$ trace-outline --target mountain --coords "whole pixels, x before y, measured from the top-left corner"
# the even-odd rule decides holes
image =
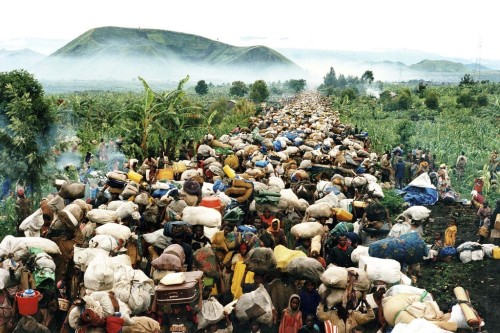
[[[261,46],[238,47],[205,38],[200,36],[177,32],[163,30],[110,27],[102,27],[87,31],[49,56],[34,67],[35,73],[42,78],[63,79],[69,80],[74,79],[86,80],[105,79],[130,80],[141,76],[150,80],[181,79],[188,74],[194,79],[201,79],[214,81],[243,80],[248,77],[250,79],[270,79],[275,80],[291,78],[295,75],[303,76],[303,70],[293,62],[279,53],[267,47]]]
[[[445,60],[430,60],[426,59],[414,64],[409,66],[410,69],[418,71],[429,72],[437,72],[456,73],[460,73],[469,72],[470,70],[469,68],[461,63],[458,63]]]
[[[45,58],[45,55],[42,54],[29,49],[15,50],[14,51],[2,49],[0,51],[0,71],[9,71],[24,68],[28,68]]]

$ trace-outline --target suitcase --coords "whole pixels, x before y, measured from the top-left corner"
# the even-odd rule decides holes
[[[185,272],[185,282],[182,284],[168,286],[160,284],[155,287],[155,296],[157,304],[192,304],[196,305],[201,302],[202,294],[202,281],[203,271],[193,271],[191,272]]]

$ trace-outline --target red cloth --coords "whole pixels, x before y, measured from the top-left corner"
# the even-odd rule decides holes
[[[259,219],[260,218],[262,222],[266,223],[266,224],[269,228],[270,226],[271,228],[272,220],[276,218],[274,215],[272,215],[268,218],[267,218],[262,214],[263,215],[259,215]]]
[[[124,325],[124,320],[123,318],[111,316],[106,318],[106,332],[109,333],[118,333],[120,332]]]

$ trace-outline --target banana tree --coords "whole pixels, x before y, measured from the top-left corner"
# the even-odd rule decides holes
[[[161,149],[164,151],[164,142],[173,139],[174,143],[180,137],[187,123],[186,119],[190,117],[196,116],[196,108],[184,105],[185,95],[183,88],[184,84],[188,81],[189,75],[179,82],[177,89],[161,94],[155,93],[144,79],[140,77],[139,78],[144,87],[144,94],[141,102],[134,104],[132,108],[128,110],[119,112],[114,116],[113,121],[121,120],[120,125],[121,129],[132,137],[134,151],[138,154],[145,156]]]

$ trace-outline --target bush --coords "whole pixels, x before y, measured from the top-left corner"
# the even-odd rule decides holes
[[[477,105],[481,107],[482,106],[487,106],[488,104],[488,96],[484,93],[482,93],[477,96]]]
[[[424,102],[427,107],[428,108],[434,110],[438,109],[439,105],[439,99],[437,93],[434,91],[429,91],[426,95]]]
[[[470,90],[465,90],[461,92],[457,98],[457,104],[467,108],[471,107],[474,103],[474,98]]]
[[[391,217],[400,214],[401,212],[402,214],[404,201],[402,197],[399,195],[393,190],[383,190],[384,194],[384,198],[381,199],[380,202],[384,207],[388,209],[391,215]]]

